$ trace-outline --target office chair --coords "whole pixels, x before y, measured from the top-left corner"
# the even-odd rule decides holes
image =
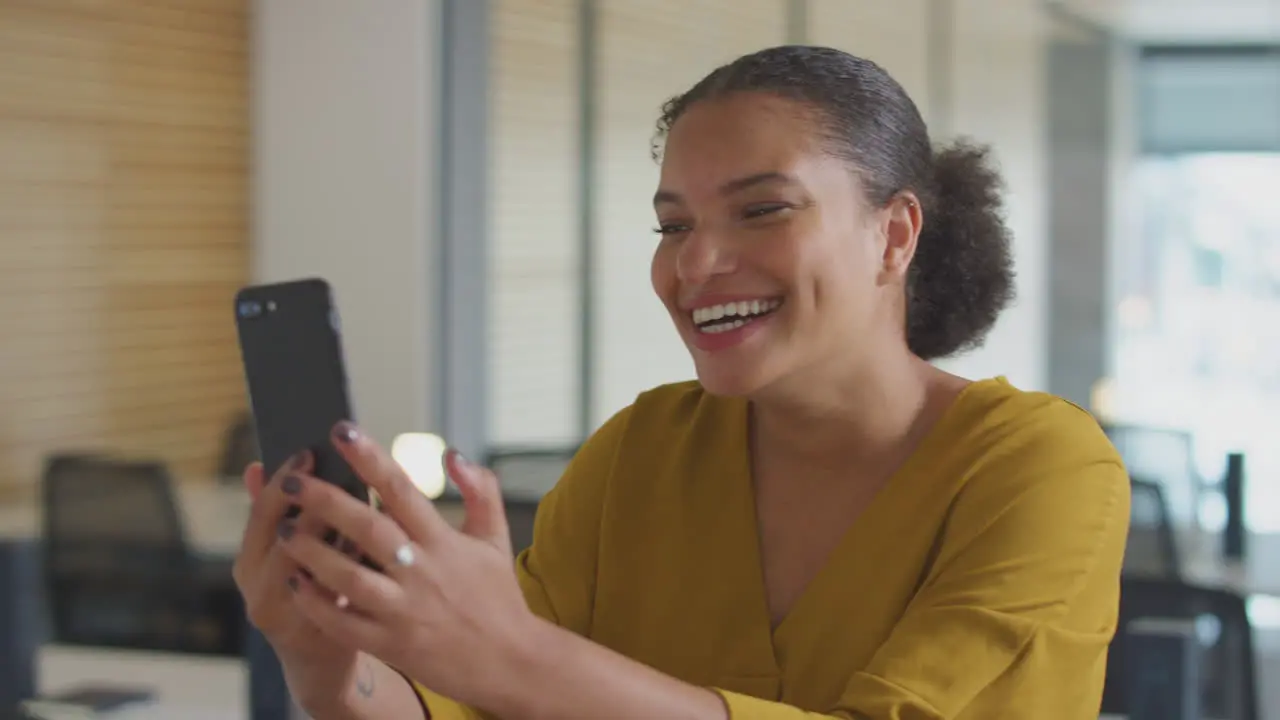
[[[80,455],[62,455],[48,459],[43,479],[44,575],[55,641],[62,643],[227,654],[238,652],[242,639],[235,589],[227,562],[204,562],[187,545],[168,470],[159,462],[134,462]]]
[[[1144,619],[1169,619],[1194,621],[1200,641],[1201,705],[1204,716],[1224,720],[1259,720],[1259,712],[1253,636],[1244,598],[1228,591],[1200,587],[1169,579],[1123,578],[1122,583],[1118,629],[1110,647],[1102,712],[1114,714],[1128,714],[1130,707],[1128,692],[1134,673],[1141,671],[1142,659],[1128,653],[1126,629],[1130,623]]]
[[[504,497],[527,499],[539,498],[552,488],[564,472],[577,450],[577,446],[569,447],[491,449],[486,455],[485,464],[498,476]]]
[[[578,449],[573,447],[532,448],[511,448],[491,450],[485,457],[485,463],[499,477],[514,551],[517,555],[532,544],[535,517],[541,497],[557,483]]]
[[[1196,524],[1201,500],[1205,490],[1203,481],[1195,466],[1193,435],[1186,431],[1122,424],[1104,425],[1104,430],[1116,448],[1131,475],[1159,484],[1164,490],[1167,511],[1171,520],[1180,523]]]
[[[1160,578],[1177,580],[1181,577],[1181,561],[1165,495],[1161,486],[1151,481],[1133,478],[1131,482],[1132,499],[1131,504],[1131,519],[1122,572],[1127,576]]]
[[[218,466],[216,470],[217,477],[226,482],[238,481],[249,464],[260,459],[252,416],[248,413],[243,413],[227,428],[224,438]]]

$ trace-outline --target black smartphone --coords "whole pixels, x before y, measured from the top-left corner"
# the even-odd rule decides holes
[[[338,313],[330,285],[322,279],[311,278],[279,283],[249,286],[236,293],[235,315],[249,400],[265,474],[269,479],[295,453],[309,449],[315,457],[314,475],[339,487],[362,501],[369,502],[369,490],[336,450],[331,439],[334,426],[342,420],[354,421],[348,390]]]

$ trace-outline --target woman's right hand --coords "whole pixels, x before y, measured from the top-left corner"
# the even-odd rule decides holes
[[[322,703],[336,702],[355,679],[357,651],[337,645],[294,608],[290,584],[295,575],[304,570],[279,549],[277,539],[282,531],[306,533],[323,538],[326,528],[309,521],[304,514],[286,522],[286,513],[291,504],[289,493],[292,473],[306,473],[311,470],[312,460],[310,453],[302,453],[287,463],[269,480],[265,480],[261,463],[252,463],[244,472],[244,482],[253,500],[253,507],[233,569],[234,580],[243,597],[249,621],[266,637],[284,666],[285,676],[295,696],[306,704],[308,697]]]

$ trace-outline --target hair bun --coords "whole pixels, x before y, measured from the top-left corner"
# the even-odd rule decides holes
[[[924,359],[942,358],[981,345],[1001,312],[1015,298],[1011,235],[1004,221],[1001,177],[991,161],[989,148],[962,141],[934,152],[934,182],[932,203],[925,210],[924,224],[908,279],[907,338],[910,349]]]

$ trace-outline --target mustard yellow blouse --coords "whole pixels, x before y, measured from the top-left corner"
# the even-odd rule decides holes
[[[737,720],[785,720],[821,717],[885,720],[1084,719],[1098,716],[1107,647],[1116,625],[1120,570],[1129,517],[1129,482],[1118,455],[1090,415],[1058,397],[1021,391],[1000,378],[971,383],[854,525],[782,623],[772,630],[763,584],[747,443],[747,403],[711,396],[694,383],[663,386],[643,394],[593,435],[539,509],[532,547],[517,558],[519,579],[531,609],[544,618],[684,681],[717,690]],[[435,720],[482,717],[479,713],[418,687]]]

